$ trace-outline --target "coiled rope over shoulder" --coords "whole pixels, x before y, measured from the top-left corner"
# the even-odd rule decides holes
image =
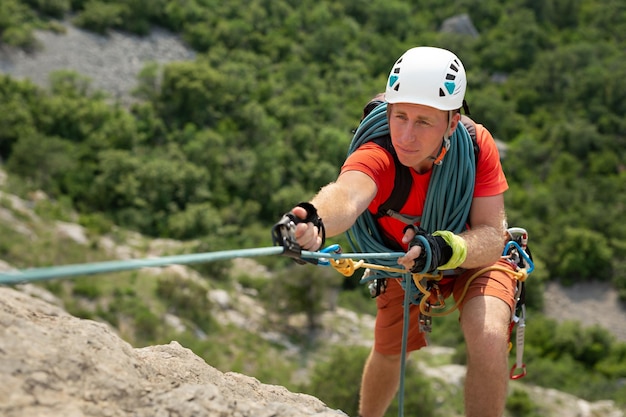
[[[474,190],[476,165],[472,139],[463,124],[459,123],[450,139],[451,145],[441,165],[434,165],[420,226],[430,233],[439,230],[447,230],[457,234],[466,228]],[[349,242],[354,252],[392,252],[384,244],[373,215],[367,209],[357,220],[347,233]],[[361,123],[355,132],[348,151],[348,157],[362,145],[373,140],[387,136],[390,132],[386,112],[388,104],[384,103],[375,108]],[[387,271],[375,271],[366,280],[370,280],[383,277],[398,277],[398,274]],[[396,265],[393,260],[387,260],[383,265],[392,267]]]

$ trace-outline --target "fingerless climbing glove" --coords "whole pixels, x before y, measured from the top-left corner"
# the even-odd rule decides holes
[[[413,225],[409,225],[404,230],[404,232],[411,229],[417,234],[409,244],[409,249],[415,246],[420,246],[422,249],[420,255],[416,260],[410,271],[413,273],[431,273],[438,269],[454,269],[458,267],[466,260],[467,250],[465,239],[448,231],[437,231],[432,234],[430,234],[420,227]],[[430,259],[428,255],[430,252]]]

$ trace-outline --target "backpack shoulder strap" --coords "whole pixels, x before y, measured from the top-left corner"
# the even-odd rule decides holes
[[[394,186],[388,199],[380,205],[377,212],[374,217],[377,219],[384,216],[394,216],[394,213],[398,213],[404,205],[408,198],[413,181],[410,168],[400,163],[395,150],[392,145],[390,135],[385,136],[374,140],[374,142],[388,151],[392,156],[394,160],[395,171]]]
[[[478,155],[480,150],[479,146],[477,142],[476,124],[471,118],[466,115],[461,115],[461,122],[464,126],[468,132],[472,141],[475,156],[475,160],[478,161]]]

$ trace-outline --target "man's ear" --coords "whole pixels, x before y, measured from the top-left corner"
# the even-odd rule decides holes
[[[453,134],[457,127],[461,119],[461,114],[458,112],[454,112],[454,113],[452,116],[450,123],[450,136]]]

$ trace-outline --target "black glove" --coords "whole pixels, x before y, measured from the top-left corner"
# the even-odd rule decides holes
[[[305,262],[317,263],[317,260],[304,260],[300,259],[301,249],[295,239],[295,226],[300,223],[311,223],[318,229],[322,236],[322,241],[321,246],[324,246],[326,234],[324,224],[319,216],[315,207],[311,204],[307,202],[301,202],[295,207],[303,207],[307,213],[306,219],[301,219],[296,216],[291,211],[285,214],[278,223],[275,224],[272,230],[272,236],[274,245],[283,246],[285,250],[284,254],[293,258],[298,263],[304,264]]]
[[[417,234],[409,244],[409,249],[415,246],[422,247],[420,255],[415,261],[414,266],[409,270],[413,273],[432,273],[440,266],[446,264],[450,259],[452,255],[452,248],[442,237],[429,234],[422,228],[414,225],[409,225],[402,230],[405,234],[407,230],[411,229]],[[427,250],[422,239],[417,238],[420,236],[423,237],[427,243],[431,253],[430,263],[426,266],[427,260]]]

